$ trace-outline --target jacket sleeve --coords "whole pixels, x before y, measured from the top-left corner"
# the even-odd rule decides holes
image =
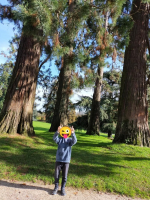
[[[77,143],[77,139],[75,133],[73,133],[71,134],[72,138],[70,140],[69,145],[72,146],[76,144]]]
[[[59,143],[60,139],[58,136],[59,134],[60,133],[56,131],[53,137],[53,139],[57,145]]]

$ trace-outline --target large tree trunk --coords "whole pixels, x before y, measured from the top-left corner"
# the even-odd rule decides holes
[[[91,110],[89,123],[88,124],[88,128],[86,134],[89,135],[96,135],[94,134],[100,135],[100,106],[101,92],[102,86],[103,72],[104,60],[106,52],[105,48],[106,46],[107,37],[108,19],[108,11],[106,12],[105,21],[105,33],[101,36],[103,37],[102,44],[103,48],[100,47],[100,53],[99,60],[100,62],[97,71],[97,76],[95,84],[95,87],[93,95]],[[101,34],[99,30],[99,32],[99,37]]]
[[[70,65],[72,61],[72,53],[73,49],[71,45],[72,41],[69,37],[70,27],[72,18],[68,18],[67,22],[67,26],[66,31],[68,35],[68,40],[66,46],[67,44],[70,48],[69,49],[69,53],[65,55],[64,56],[62,59],[62,64],[59,77],[59,85],[57,93],[57,98],[55,106],[54,114],[50,129],[49,131],[51,132],[56,131],[58,127],[60,124],[64,125],[68,125],[68,105],[71,88],[70,89],[70,84],[71,72]],[[75,0],[68,0],[69,7],[67,12],[72,13],[74,10],[75,3],[74,5]]]
[[[34,135],[34,132],[32,124],[32,118],[33,106],[35,95],[36,86],[38,73],[39,69],[39,62],[41,51],[41,47],[40,43],[31,36],[25,36],[24,33],[21,37],[16,63],[13,72],[10,84],[9,85],[6,95],[3,107],[0,118],[0,133],[5,133],[14,134],[18,132],[19,134]]]
[[[68,125],[68,112],[69,98],[71,90],[70,82],[71,80],[71,70],[69,66],[69,65],[71,61],[71,55],[65,55],[64,60],[64,81],[63,85],[62,96],[60,104],[60,124],[67,125]]]
[[[57,98],[55,106],[54,114],[50,129],[49,131],[51,132],[56,131],[58,127],[60,124],[64,125],[68,125],[68,104],[70,92],[70,84],[71,70],[69,69],[69,65],[68,61],[70,61],[71,60],[69,55],[65,55],[62,59],[62,63],[60,72],[59,77],[59,84],[57,94]]]
[[[62,60],[60,72],[59,77],[59,84],[57,92],[57,97],[55,106],[54,113],[50,129],[49,131],[51,132],[56,131],[58,127],[60,124],[60,106],[62,97],[62,93],[64,80],[64,58],[63,56]]]
[[[115,137],[114,142],[128,143],[143,146],[149,146],[149,135],[150,137],[148,122],[148,110],[147,95],[146,72],[146,41],[148,30],[148,15],[149,11],[148,4],[140,3],[143,1],[137,0],[133,0],[133,8],[131,14],[134,24],[130,32],[130,41],[128,46],[126,49],[125,54],[124,65],[121,84],[120,98],[119,102],[118,119]]]
[[[90,120],[88,124],[88,128],[86,134],[90,135],[94,135],[95,134],[100,135],[99,130],[100,132],[100,107],[101,91],[103,75],[103,67],[98,66],[100,67],[98,67],[97,76],[98,76],[95,83],[94,94],[93,93],[92,105],[91,109]]]
[[[31,136],[35,134],[34,132],[33,123],[33,109],[35,98],[37,82],[38,74],[38,64],[36,69],[34,68],[37,71],[31,71],[30,69],[30,83],[28,80],[29,86],[29,88],[27,88],[25,96],[24,103],[22,110],[22,112],[20,122],[18,126],[18,133],[26,135]]]

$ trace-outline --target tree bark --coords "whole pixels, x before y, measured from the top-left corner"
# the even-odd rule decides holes
[[[103,75],[103,67],[100,67],[99,65],[97,73],[98,77],[96,79],[94,91],[92,102],[91,112],[90,116],[90,120],[88,124],[88,128],[86,134],[90,135],[94,135],[95,134],[100,135],[99,131],[100,127],[100,107],[101,91]]]
[[[106,50],[105,51],[107,37],[108,19],[108,12],[107,10],[105,17],[105,32],[103,36],[102,44],[103,48],[100,48],[100,54],[99,59],[100,63],[97,70],[97,76],[95,84],[95,87],[93,95],[91,110],[89,123],[88,124],[88,128],[86,134],[89,135],[96,135],[94,134],[100,135],[100,108],[101,90],[102,86],[103,72],[104,61]],[[100,36],[100,32],[99,30],[99,34]]]
[[[58,127],[60,124],[60,105],[62,97],[62,93],[64,80],[64,58],[62,58],[61,68],[59,76],[59,84],[57,92],[57,97],[55,106],[54,113],[50,129],[49,131],[51,132],[56,131]]]
[[[57,98],[55,106],[54,114],[50,129],[48,130],[51,132],[56,131],[58,127],[60,124],[64,125],[68,125],[68,105],[71,88],[70,89],[70,84],[71,72],[70,65],[72,61],[73,54],[72,53],[73,49],[71,45],[72,41],[69,37],[71,21],[73,19],[69,18],[67,21],[67,26],[66,30],[68,37],[67,45],[70,47],[69,52],[67,55],[66,53],[62,59],[62,64],[59,77],[59,85],[57,94]],[[75,3],[74,5],[75,0],[68,0],[69,7],[67,12],[72,13],[74,10]]]
[[[149,146],[150,135],[149,131],[148,118],[148,109],[147,94],[146,71],[146,52],[148,28],[148,23],[149,5],[145,3],[145,4],[140,0],[133,0],[133,7],[131,12],[131,16],[133,17],[134,24],[130,32],[130,41],[128,47],[126,48],[125,55],[123,72],[122,76],[120,96],[119,102],[118,115],[118,119],[115,137],[114,142],[124,143],[128,143],[143,146]]]
[[[5,133],[14,134],[16,133],[28,135],[34,135],[34,131],[32,123],[33,106],[35,95],[37,80],[37,78],[39,70],[39,62],[41,51],[41,46],[39,42],[31,36],[26,36],[22,34],[18,52],[16,63],[13,72],[11,80],[6,94],[4,103],[2,111],[0,117],[0,133]]]
[[[69,66],[69,65],[71,61],[71,55],[65,55],[64,60],[64,80],[62,92],[62,96],[60,104],[60,124],[63,124],[64,126],[68,125],[68,110],[69,98],[71,91],[70,80],[71,82],[71,70]]]
[[[65,55],[62,59],[62,63],[60,72],[59,77],[59,84],[57,94],[57,98],[55,106],[54,114],[50,129],[49,131],[51,132],[56,131],[58,127],[60,124],[64,125],[68,125],[68,104],[70,92],[70,83],[71,71],[69,68],[69,63],[71,60],[70,55]]]

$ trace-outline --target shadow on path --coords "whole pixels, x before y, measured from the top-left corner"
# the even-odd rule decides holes
[[[38,186],[34,185],[36,186],[30,185],[29,185],[26,183],[12,183],[4,180],[0,180],[0,186],[10,187],[14,188],[23,189],[27,190],[25,189],[38,190],[42,190],[47,192],[48,194],[53,196],[52,193],[53,190],[49,188],[47,188],[40,186]],[[61,196],[61,194],[59,190],[57,194]]]

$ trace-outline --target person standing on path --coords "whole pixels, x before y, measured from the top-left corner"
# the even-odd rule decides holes
[[[65,190],[65,186],[67,181],[67,177],[69,168],[69,165],[71,157],[71,152],[72,146],[76,144],[77,142],[77,140],[73,126],[70,128],[66,126],[62,127],[63,126],[59,126],[57,131],[56,132],[53,137],[53,139],[58,146],[58,147],[56,155],[55,173],[55,187],[52,193],[53,195],[57,194],[58,189],[59,185],[59,177],[61,169],[62,171],[62,176],[61,191],[61,195],[64,196],[66,195]],[[70,134],[72,138],[69,138]],[[59,133],[60,135],[62,137],[59,137]]]

